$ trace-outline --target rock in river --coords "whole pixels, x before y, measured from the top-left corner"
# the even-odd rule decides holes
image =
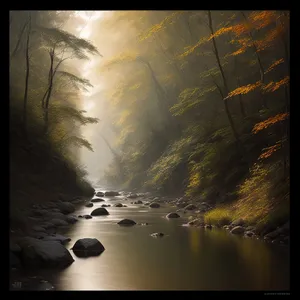
[[[136,193],[133,193],[129,195],[126,197],[132,199],[139,197],[138,196]]]
[[[105,249],[101,242],[99,241],[95,238],[85,238],[77,240],[72,249],[75,255],[79,257],[83,257],[96,256],[100,255]]]
[[[86,207],[90,207],[88,208],[93,207],[94,204],[93,203],[89,203],[84,206]]]
[[[136,200],[138,201],[133,202],[133,204],[142,204],[144,203],[140,200]]]
[[[60,242],[56,241],[45,241],[29,237],[25,237],[18,242],[22,250],[21,255],[21,259],[24,265],[30,267],[56,267],[61,268],[66,267],[71,264],[74,260],[69,252]]]
[[[173,212],[166,215],[168,216],[165,217],[170,218],[179,218],[180,217],[177,213]]]
[[[113,206],[115,207],[123,207],[123,205],[124,204],[118,203]]]
[[[151,236],[156,238],[158,237],[162,237],[165,235],[163,233],[159,232],[157,233],[152,233]]]
[[[148,206],[151,208],[159,208],[160,206],[160,204],[155,202],[153,202]]]
[[[236,219],[238,220],[234,220],[231,224],[233,226],[243,226],[245,223],[246,222],[242,219]]]
[[[186,224],[189,226],[203,226],[204,224],[204,223],[203,219],[197,218],[198,219],[194,219]]]
[[[232,234],[243,234],[245,230],[242,226],[235,226],[231,231]]]
[[[136,222],[132,220],[128,219],[124,219],[118,222],[119,225],[131,226],[136,225]]]
[[[118,196],[121,194],[119,192],[111,191],[107,191],[106,193],[105,191],[105,196]]]
[[[85,215],[81,217],[84,217],[82,218],[88,219],[92,219],[92,216],[90,215]]]
[[[254,234],[254,232],[250,231],[245,231],[244,235],[247,237],[252,237]]]
[[[103,197],[104,195],[104,193],[102,192],[98,192],[94,195],[98,197]]]
[[[190,204],[188,205],[183,209],[186,210],[195,210],[197,208],[194,204]]]
[[[95,203],[96,202],[104,202],[105,200],[101,198],[95,198],[90,201]]]
[[[109,213],[105,208],[101,207],[99,208],[98,208],[92,211],[91,215],[94,216],[100,216],[109,215]]]

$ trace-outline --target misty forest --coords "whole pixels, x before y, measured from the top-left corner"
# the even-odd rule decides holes
[[[290,11],[255,10],[249,11],[174,11],[125,11],[10,11],[9,15],[10,203],[9,209],[10,219],[10,290],[223,290],[290,291],[289,241],[290,237],[290,145],[289,141],[290,89]]]

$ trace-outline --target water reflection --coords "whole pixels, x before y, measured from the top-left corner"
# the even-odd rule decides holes
[[[99,239],[106,249],[99,257],[83,258],[78,258],[70,251],[76,261],[59,275],[53,283],[58,289],[65,290],[244,290],[275,290],[289,288],[289,259],[286,251],[263,242],[231,235],[222,230],[207,230],[180,226],[186,222],[186,216],[176,219],[165,219],[166,214],[173,210],[167,207],[155,210],[146,208],[141,211],[138,205],[130,205],[130,201],[122,200],[129,207],[125,208],[109,207],[110,216],[96,217],[90,220],[82,219],[65,233],[73,239],[68,248],[71,248],[77,239],[87,237],[93,237]],[[137,223],[149,223],[148,226],[121,227],[116,224],[119,220],[124,218],[134,219]],[[87,214],[103,203],[98,203],[92,208],[83,208],[76,214]],[[163,232],[166,236],[156,239],[149,235],[154,232]]]
[[[192,252],[196,254],[197,253],[200,251],[200,240],[202,235],[200,234],[199,229],[195,228],[188,228],[189,239],[190,243],[190,248],[192,251]]]

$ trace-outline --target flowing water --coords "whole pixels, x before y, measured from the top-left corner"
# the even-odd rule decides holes
[[[106,250],[98,257],[78,258],[70,251],[75,260],[68,268],[54,275],[49,279],[57,290],[289,290],[289,248],[286,246],[269,244],[262,241],[233,235],[224,230],[217,229],[207,230],[182,226],[187,220],[188,214],[181,214],[181,218],[175,219],[165,219],[166,213],[176,210],[166,205],[157,209],[130,204],[132,200],[125,200],[120,197],[108,197],[104,199],[112,205],[119,201],[129,207],[107,207],[110,215],[94,217],[89,220],[82,219],[63,233],[73,240],[66,246],[69,250],[77,239],[89,237],[98,239],[104,246]],[[130,227],[122,227],[115,223],[124,218],[132,219],[137,223],[150,223],[146,226],[138,225]],[[75,214],[89,214],[94,209],[101,206],[104,202],[95,203],[93,208],[82,207]],[[162,232],[166,235],[161,238],[154,238],[149,235],[155,232]]]

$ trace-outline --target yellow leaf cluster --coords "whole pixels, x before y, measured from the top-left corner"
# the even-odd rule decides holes
[[[191,54],[192,53],[199,47],[203,44],[208,41],[208,38],[206,37],[201,38],[194,46],[187,47],[185,52],[178,56],[178,58],[183,58]]]
[[[232,97],[243,94],[246,94],[252,91],[261,86],[261,81],[257,81],[256,83],[252,84],[250,84],[236,88],[236,89],[229,93],[227,97],[223,99],[225,100]]]
[[[285,120],[289,115],[289,113],[281,113],[276,115],[272,117],[271,117],[264,121],[257,123],[252,130],[253,133],[255,134],[262,130],[267,128],[277,123],[278,122]]]
[[[149,38],[154,34],[159,32],[165,28],[166,28],[166,25],[175,23],[174,22],[173,19],[177,16],[183,13],[185,12],[183,11],[177,11],[164,18],[160,23],[156,24],[153,26],[145,33],[140,36],[140,42]]]
[[[258,40],[255,41],[256,48],[258,52],[262,51],[273,45],[273,44],[283,32],[283,28],[281,26],[277,26],[277,27],[273,29],[268,32],[264,39]]]

